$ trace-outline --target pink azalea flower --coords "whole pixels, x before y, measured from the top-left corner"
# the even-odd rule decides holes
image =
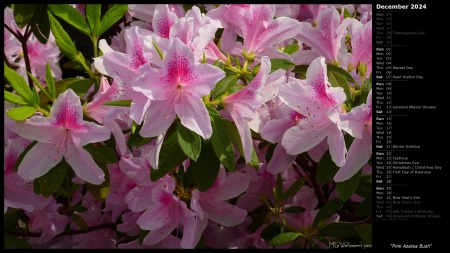
[[[275,10],[275,5],[263,4],[252,4],[248,7],[240,8],[230,8],[226,15],[230,15],[228,21],[234,24],[238,34],[241,35],[244,41],[242,49],[247,53],[252,53],[256,56],[260,57],[265,55],[276,58],[282,58],[289,57],[274,47],[272,47],[285,40],[290,39],[297,35],[298,31],[300,28],[300,24],[297,20],[286,17],[279,17],[274,20]]]
[[[32,212],[27,214],[29,218],[29,226],[30,232],[41,232],[40,240],[44,242],[48,241],[55,237],[58,234],[63,232],[69,220],[68,216],[60,214],[58,209],[64,205],[58,204],[54,198],[48,198],[51,200],[45,208],[40,210],[36,210]]]
[[[43,175],[60,162],[64,156],[66,161],[72,168],[77,176],[86,181],[93,184],[101,184],[104,180],[104,173],[94,161],[89,153],[82,147],[88,143],[104,141],[110,138],[110,132],[107,127],[83,120],[82,108],[80,98],[70,89],[61,94],[53,104],[50,117],[34,116],[22,122],[17,122],[16,128],[17,133],[27,138],[39,141],[25,156],[18,169],[18,174],[26,180],[32,180]]]
[[[303,213],[283,213],[282,215],[286,220],[287,224],[291,225],[300,231],[308,231],[312,225],[316,216],[320,209],[316,209],[318,202],[317,197],[313,189],[307,186],[303,186],[296,194],[293,199],[292,206],[300,206],[306,209]],[[328,219],[327,223],[337,222],[340,218],[338,214],[335,214]]]
[[[50,203],[51,198],[45,198],[41,195],[34,194],[32,182],[27,182],[21,178],[18,174],[13,171],[14,166],[18,158],[25,148],[18,142],[14,140],[9,140],[7,148],[5,149],[4,158],[4,213],[6,213],[8,207],[15,208],[20,208],[30,212],[41,209]]]
[[[207,64],[199,64],[195,62],[192,50],[187,46],[178,38],[169,39],[169,44],[164,53],[163,68],[159,69],[148,68],[143,71],[141,76],[134,83],[133,89],[143,93],[152,100],[152,105],[146,112],[146,119],[141,129],[140,134],[146,137],[156,136],[166,131],[174,120],[176,114],[181,119],[181,123],[186,127],[200,135],[205,139],[211,138],[212,130],[209,115],[201,98],[209,94],[219,80],[225,76],[224,72],[218,68]]]
[[[342,129],[355,137],[346,157],[346,162],[337,173],[334,178],[337,183],[349,179],[360,170],[363,166],[370,158],[372,154],[372,89],[368,95],[366,103],[352,109],[349,113],[341,114],[340,117]]]
[[[152,198],[153,204],[141,215],[137,221],[137,224],[143,229],[152,231],[143,239],[143,244],[150,245],[156,244],[168,236],[171,232],[177,228],[179,223],[180,223],[184,226],[183,237],[180,244],[182,248],[191,248],[195,246],[198,241],[194,241],[193,234],[188,231],[193,228],[195,223],[195,212],[188,209],[186,203],[182,201],[172,193],[175,188],[175,184],[173,180],[168,182],[164,182],[155,187],[152,193]]]
[[[241,90],[222,99],[222,103],[226,110],[228,112],[235,123],[241,138],[244,154],[245,161],[248,163],[251,159],[252,149],[252,141],[249,123],[253,118],[257,117],[256,108],[265,102],[264,98],[259,93],[266,83],[271,67],[271,63],[268,57],[261,57],[261,66],[259,72],[249,84]]]
[[[326,61],[331,63],[338,62],[338,55],[344,33],[351,20],[349,17],[341,22],[338,11],[332,6],[320,11],[317,21],[317,26],[313,27],[310,23],[301,21],[297,38],[304,43],[311,47],[314,52],[321,56],[325,57]]]
[[[365,65],[367,69],[365,74],[368,78],[372,70],[372,20],[369,21],[364,25],[355,19],[353,19],[349,26],[349,30],[351,38],[352,53],[352,57],[350,69],[356,68],[359,65]]]
[[[242,173],[236,172],[227,177],[225,170],[222,166],[217,178],[213,185],[205,192],[200,192],[197,188],[192,192],[191,209],[195,211],[199,214],[200,219],[207,221],[208,218],[224,226],[234,226],[242,223],[247,215],[247,211],[225,202],[227,200],[236,197],[242,193],[248,188],[250,181],[248,175]]]
[[[296,126],[289,129],[283,134],[282,143],[288,154],[294,155],[306,152],[318,144],[326,137],[330,148],[332,159],[338,166],[342,166],[345,160],[346,149],[343,134],[339,127],[339,115],[342,110],[340,106],[345,102],[346,96],[341,87],[332,87],[328,81],[324,57],[319,57],[312,62],[307,71],[306,78],[306,85],[303,81],[294,79],[294,81],[280,87],[279,96],[284,103],[303,116]]]

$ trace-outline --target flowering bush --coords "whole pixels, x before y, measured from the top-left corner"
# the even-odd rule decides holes
[[[4,238],[6,248],[326,248],[338,241],[371,244],[371,201],[372,106],[371,83],[372,59],[372,34],[371,5],[284,4],[280,5],[205,5],[171,4],[148,5],[64,4],[13,4],[4,8],[4,118],[5,122],[4,143]]]

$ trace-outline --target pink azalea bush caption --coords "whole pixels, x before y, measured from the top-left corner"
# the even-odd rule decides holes
[[[4,149],[4,239],[6,248],[311,248],[329,248],[331,242],[342,241],[371,245],[371,182],[372,128],[372,34],[371,5],[333,5],[313,4],[248,5],[114,4],[11,4],[4,8]]]

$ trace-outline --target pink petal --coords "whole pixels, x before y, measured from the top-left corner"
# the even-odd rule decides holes
[[[205,139],[211,138],[212,133],[212,129],[209,115],[203,102],[200,97],[198,97],[188,94],[184,93],[184,97],[182,94],[180,97],[177,104],[175,104],[175,110],[183,125],[187,128],[193,131],[201,136]]]
[[[290,128],[294,126],[293,122],[292,121],[289,117],[285,117],[280,119],[275,119],[268,121],[260,131],[261,137],[268,141],[272,143],[276,143],[281,142],[283,136],[286,131]]]
[[[130,108],[130,118],[132,119],[139,125],[141,124],[145,114],[150,105],[150,101],[147,96],[146,96],[139,92],[133,92],[133,99]]]
[[[171,222],[159,228],[153,230],[144,238],[143,243],[143,244],[148,245],[152,245],[156,244],[164,239],[168,236],[169,236],[172,231],[177,227],[178,223],[179,222]]]
[[[255,34],[256,40],[252,48],[253,50],[257,51],[264,48],[277,44],[288,39],[290,39],[297,35],[300,27],[300,23],[297,20],[286,17],[280,17],[267,23],[263,22],[260,24],[264,27],[262,32],[258,34]],[[245,37],[244,39],[244,47],[245,45]]]
[[[152,106],[149,107],[146,113],[144,122],[142,127],[140,131],[140,135],[144,137],[151,137],[156,136],[166,131],[171,125],[175,118],[175,114],[174,105],[169,105],[164,101],[158,101],[154,100],[156,101],[152,101]]]
[[[171,226],[172,222],[171,222],[169,214],[170,205],[166,206],[161,206],[154,204],[153,204],[138,218],[136,223],[140,226],[141,229],[150,230],[155,230],[159,228],[170,226]]]
[[[235,123],[240,136],[243,148],[244,156],[246,163],[250,162],[251,160],[252,151],[253,145],[251,134],[251,132],[248,124],[242,117],[235,113],[231,113],[231,117],[233,118],[234,123]]]
[[[278,95],[278,91],[280,86],[286,83],[286,71],[282,70],[283,69],[278,69],[268,76],[266,83],[262,88],[259,93],[261,96],[265,98],[266,102],[277,95]]]
[[[107,73],[107,75],[120,80],[127,86],[134,78],[138,77],[138,70],[133,68],[132,60],[129,55],[119,52],[116,51],[105,54],[103,58],[103,66]]]
[[[182,216],[181,218],[183,221],[183,236],[180,245],[183,249],[191,248],[191,249],[195,247],[199,241],[203,233],[203,232],[208,224],[208,218],[202,219],[198,217],[188,217]]]
[[[293,127],[287,130],[284,135],[282,141],[282,145],[286,150],[288,154],[295,155],[302,153],[307,151],[321,142],[324,138],[330,134],[335,126],[331,124],[326,124],[316,125],[312,128],[308,121],[303,121],[299,123],[299,126]]]
[[[223,182],[218,187],[207,192],[215,198],[222,201],[231,199],[239,195],[247,190],[250,184],[250,180],[247,174],[242,173],[238,172],[234,172],[223,180]]]
[[[178,19],[177,15],[171,11],[170,10],[167,4],[161,4],[156,6],[152,22],[153,29],[156,34],[164,38],[169,38],[170,31],[172,26]]]
[[[71,129],[69,133],[73,142],[74,146],[80,147],[84,146],[90,143],[99,142],[107,140],[110,138],[111,132],[108,127],[99,125],[92,122],[85,122],[82,124],[83,128],[75,129]]]
[[[77,176],[83,180],[92,184],[98,185],[105,181],[105,175],[101,168],[96,164],[90,154],[83,148],[79,148],[73,145],[69,144],[66,151],[65,159],[74,171]]]
[[[345,154],[347,153],[346,144],[345,146],[344,136],[340,130],[337,127],[333,129],[333,130],[328,136],[327,141],[329,146],[329,150],[333,161],[339,167],[345,164]]]
[[[271,159],[267,167],[267,171],[268,171],[273,174],[282,173],[291,167],[297,156],[288,154],[284,148],[281,144],[278,144],[275,148]]]
[[[189,89],[189,91],[193,93],[199,97],[203,97],[210,94],[211,90],[216,86],[217,82],[225,77],[225,72],[219,68],[208,64],[203,64],[195,66],[195,72],[197,77],[195,82],[187,83],[182,89]]]
[[[40,177],[48,172],[52,168],[60,162],[63,156],[62,153],[57,154],[57,148],[52,144],[38,142],[33,148],[29,150],[20,164],[17,172],[23,179],[28,180],[32,180],[36,178]]]
[[[124,33],[124,37],[127,45],[126,49],[126,53],[131,60],[130,68],[134,70],[138,70],[142,65],[147,64],[152,57],[150,50],[154,46],[149,42],[143,39],[145,35],[150,35],[152,32],[136,27],[131,27],[126,29]]]
[[[356,138],[353,142],[348,152],[345,163],[340,169],[335,176],[334,179],[336,182],[340,182],[345,181],[349,179],[360,170],[363,166],[370,158],[372,154],[372,137],[366,130],[364,133],[364,138],[360,139]]]
[[[232,205],[226,202],[220,201],[214,199],[208,198],[206,199],[202,199],[200,200],[204,209],[208,213],[208,218],[222,225],[227,226],[234,226],[242,223],[247,215],[247,211]]]
[[[312,93],[310,96],[311,100],[316,102],[318,104],[323,105],[328,108],[330,108],[337,104],[343,103],[346,99],[346,97],[342,87],[332,87],[328,81],[326,70],[325,60],[322,56],[314,60],[311,64],[307,71],[306,78],[308,85],[312,88]]]

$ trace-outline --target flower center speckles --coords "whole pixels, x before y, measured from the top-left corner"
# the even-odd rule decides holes
[[[306,118],[305,116],[295,111],[291,111],[289,114],[289,116],[294,123],[294,125],[298,125],[301,120]]]

